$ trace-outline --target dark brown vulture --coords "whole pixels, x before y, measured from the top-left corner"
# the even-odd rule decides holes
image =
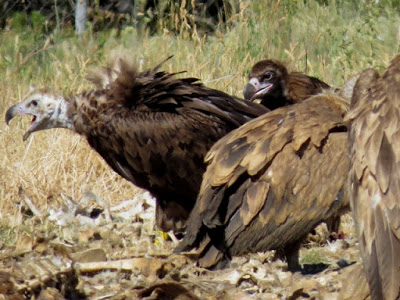
[[[356,85],[353,95],[351,109],[346,118],[350,123],[349,135],[351,166],[350,177],[351,193],[351,205],[358,235],[361,255],[371,292],[371,300],[384,299],[391,300],[400,299],[400,54],[394,58],[381,78],[374,69],[369,69],[363,72]]]
[[[245,87],[243,92],[246,100],[254,101],[259,99],[261,104],[272,110],[284,106],[290,105],[301,102],[312,96],[320,93],[326,90],[330,90],[338,92],[338,90],[332,88],[324,82],[314,77],[311,77],[299,72],[293,72],[289,73],[287,69],[282,62],[275,60],[263,60],[256,63],[249,72],[249,82]],[[326,220],[326,222],[329,231],[338,233],[340,222],[340,215]],[[341,90],[341,94],[346,97],[351,98],[351,93],[355,83],[349,80]],[[348,88],[350,92],[346,92],[346,85],[350,86]]]
[[[287,258],[289,270],[294,271],[299,269],[298,254],[300,243],[315,226],[333,216],[339,215],[348,209],[347,177],[349,165],[347,146],[347,130],[342,118],[349,106],[349,100],[327,92],[312,97],[300,103],[277,109],[253,120],[233,131],[217,142],[205,158],[209,165],[205,173],[197,202],[188,221],[187,233],[174,252],[187,251],[195,247],[200,248],[199,265],[208,268],[220,268],[226,266],[232,256],[253,252],[269,250],[276,250]]]
[[[6,113],[7,124],[15,116],[23,114],[33,115],[32,125],[24,135],[25,141],[32,132],[53,128],[67,128],[86,137],[91,147],[99,153],[114,171],[137,186],[150,191],[156,199],[156,222],[159,228],[165,231],[173,230],[179,232],[184,230],[188,216],[195,203],[205,168],[204,157],[213,144],[224,135],[255,117],[268,111],[264,106],[227,95],[222,92],[206,87],[193,78],[176,78],[175,74],[159,71],[160,65],[150,70],[140,72],[132,65],[121,59],[113,67],[96,70],[87,78],[98,88],[65,98],[45,89],[32,91],[22,102],[11,107]]]
[[[249,72],[249,81],[243,91],[245,99],[253,101],[260,98],[262,104],[272,110],[284,106],[300,102],[327,89],[332,89],[329,85],[316,78],[297,72],[288,73],[287,69],[281,62],[274,60],[263,60],[256,63]]]

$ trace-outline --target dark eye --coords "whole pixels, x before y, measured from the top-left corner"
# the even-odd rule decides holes
[[[38,102],[36,100],[32,100],[31,103],[32,106],[37,107],[38,106]]]
[[[274,76],[274,72],[270,71],[266,72],[263,76],[263,81],[267,81],[272,79]]]

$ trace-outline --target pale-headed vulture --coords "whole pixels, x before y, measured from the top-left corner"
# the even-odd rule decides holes
[[[186,226],[187,218],[195,203],[205,169],[204,157],[214,143],[229,132],[250,120],[268,111],[264,106],[237,98],[217,90],[206,87],[195,78],[178,78],[175,73],[160,71],[160,65],[147,71],[138,72],[136,67],[125,60],[119,59],[112,66],[97,69],[87,77],[97,88],[76,95],[64,97],[46,89],[38,89],[29,93],[22,102],[11,107],[6,113],[6,123],[19,114],[33,115],[32,124],[24,136],[25,141],[32,132],[53,128],[67,128],[85,137],[92,148],[97,151],[114,171],[137,186],[151,192],[156,199],[156,224],[164,231],[182,232]]]

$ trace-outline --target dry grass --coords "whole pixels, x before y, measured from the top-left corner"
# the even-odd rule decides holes
[[[268,58],[283,59],[293,68],[321,78],[339,88],[346,78],[371,65],[379,68],[386,65],[392,56],[399,50],[399,15],[387,9],[374,8],[368,2],[363,3],[371,10],[351,14],[332,0],[325,7],[314,1],[297,2],[277,1],[242,1],[239,13],[232,17],[231,27],[219,30],[212,35],[202,37],[195,31],[183,31],[179,34],[165,32],[150,37],[130,27],[121,32],[121,36],[117,38],[114,32],[94,34],[90,32],[80,40],[65,32],[45,38],[32,31],[20,32],[13,30],[0,32],[0,115],[4,115],[6,109],[24,96],[30,85],[49,86],[64,93],[79,92],[90,87],[83,79],[90,65],[103,65],[107,58],[123,54],[137,61],[143,69],[153,66],[171,54],[175,57],[164,65],[164,69],[171,71],[188,70],[187,75],[197,77],[210,86],[239,96],[246,79],[247,70],[259,59]],[[4,122],[0,122],[0,226],[14,226],[24,221],[20,213],[21,207],[20,186],[38,207],[45,208],[51,203],[59,200],[60,194],[64,193],[76,200],[80,199],[84,190],[89,190],[110,202],[118,202],[132,197],[139,190],[115,174],[87,144],[82,138],[64,130],[53,130],[33,134],[24,144],[21,137],[28,126],[26,117],[11,121],[11,126],[7,128]]]

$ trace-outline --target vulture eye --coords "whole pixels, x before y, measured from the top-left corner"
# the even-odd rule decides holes
[[[263,81],[267,81],[272,79],[274,76],[274,72],[269,71],[267,72],[263,75]]]

